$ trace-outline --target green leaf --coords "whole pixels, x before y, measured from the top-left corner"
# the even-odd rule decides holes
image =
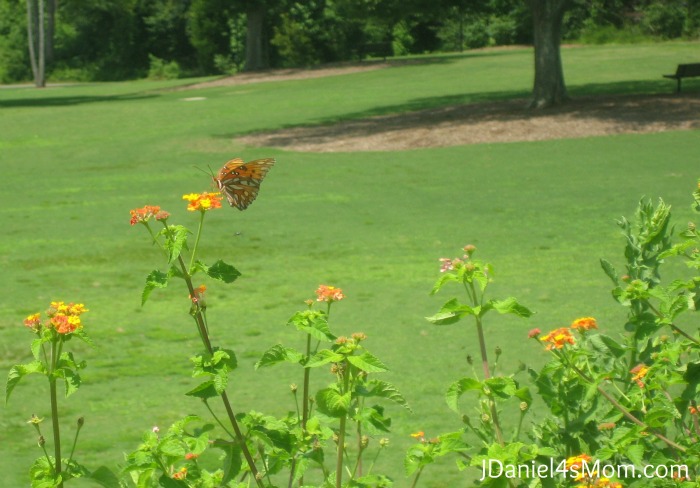
[[[304,357],[304,355],[292,348],[285,347],[280,344],[276,344],[263,353],[262,357],[256,362],[255,367],[256,370],[262,367],[268,367],[276,364],[282,362],[300,363]]]
[[[502,301],[494,300],[489,301],[489,304],[493,306],[493,308],[501,314],[513,314],[520,317],[527,318],[533,315],[533,313],[529,309],[522,305],[514,297],[510,297]]]
[[[46,371],[43,365],[40,361],[32,361],[32,362],[20,365],[16,365],[11,368],[8,374],[8,377],[6,385],[6,403],[7,403],[12,392],[15,387],[24,376],[31,374],[46,374]]]
[[[344,360],[345,356],[328,349],[323,349],[312,356],[309,360],[305,365],[305,367],[309,368],[318,367],[330,363],[336,362],[340,362]]]
[[[356,391],[356,395],[367,397],[378,397],[390,400],[404,407],[410,411],[411,410],[403,396],[395,386],[389,382],[377,380],[372,380],[363,385],[358,387]]]
[[[220,395],[217,391],[213,380],[210,380],[201,384],[195,388],[184,394],[188,396],[192,396],[197,398],[206,399],[215,397]]]
[[[458,276],[453,273],[446,273],[442,275],[436,282],[432,289],[430,294],[433,295],[437,293],[446,283],[451,282],[459,282],[462,280]]]
[[[459,414],[458,401],[464,392],[472,390],[482,390],[482,383],[473,378],[465,377],[451,384],[445,395],[445,400],[450,409]]]
[[[515,381],[511,378],[507,377],[494,377],[484,380],[483,385],[489,388],[493,394],[502,398],[509,398],[515,395],[517,388]]]
[[[168,263],[175,261],[180,255],[182,249],[186,242],[189,233],[190,233],[188,229],[181,225],[169,225],[167,231],[164,229],[161,233],[166,236],[165,247],[168,252]]]
[[[288,325],[294,325],[299,330],[305,332],[314,338],[320,341],[331,342],[337,338],[331,332],[328,325],[328,319],[325,312],[312,310],[299,311],[289,319]]]
[[[143,290],[142,295],[141,305],[143,306],[147,300],[151,293],[155,288],[163,288],[167,287],[170,277],[170,273],[164,273],[158,270],[153,270],[148,276],[146,280],[146,285]]]
[[[608,261],[602,258],[601,257],[600,263],[605,273],[613,282],[617,287],[619,284],[618,273],[612,264]]]
[[[89,478],[91,479],[104,488],[120,488],[120,483],[118,477],[111,470],[104,466],[101,466],[94,471],[89,474]]]
[[[318,410],[325,415],[336,418],[340,418],[346,415],[350,406],[351,400],[351,393],[349,392],[341,395],[340,392],[333,388],[326,388],[318,391],[315,397]]]
[[[236,268],[218,259],[211,267],[209,267],[204,270],[207,275],[212,278],[227,283],[233,283],[241,274]]]
[[[476,310],[466,305],[461,304],[455,297],[444,304],[438,313],[430,317],[425,317],[428,321],[436,325],[449,325],[458,322],[464,315],[478,315],[479,311],[477,306]]]
[[[368,373],[385,372],[389,369],[377,358],[370,353],[366,351],[357,357],[352,355],[347,357],[347,361],[359,369]]]
[[[639,444],[634,444],[627,447],[626,454],[627,458],[635,465],[639,467],[643,466],[645,464],[644,459],[645,449],[643,445]]]

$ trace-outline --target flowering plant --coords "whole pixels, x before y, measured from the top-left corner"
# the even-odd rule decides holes
[[[81,416],[77,421],[77,425],[72,447],[68,458],[63,457],[60,429],[58,403],[58,381],[64,381],[66,398],[76,392],[81,385],[80,370],[86,367],[86,363],[75,359],[73,353],[64,349],[71,339],[75,337],[91,345],[91,342],[84,331],[81,315],[89,310],[81,303],[66,303],[62,301],[52,301],[45,313],[45,318],[39,313],[30,314],[24,321],[24,325],[36,336],[30,345],[33,359],[30,363],[14,365],[9,371],[6,388],[6,401],[8,401],[14,389],[24,377],[33,374],[39,374],[48,378],[53,448],[53,457],[47,452],[46,441],[41,429],[42,419],[33,414],[28,423],[33,425],[38,435],[38,444],[44,455],[36,460],[30,471],[30,475],[33,487],[63,487],[64,482],[71,479],[88,475],[88,470],[74,460],[74,455],[79,433],[85,421]]]

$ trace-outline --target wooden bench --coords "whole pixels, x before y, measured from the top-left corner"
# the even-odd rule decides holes
[[[675,74],[663,75],[663,77],[677,80],[677,88],[676,92],[680,94],[681,88],[681,81],[683,78],[696,77],[700,77],[700,63],[694,63],[692,64],[679,64]]]

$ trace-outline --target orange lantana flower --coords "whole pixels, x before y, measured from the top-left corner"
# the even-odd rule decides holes
[[[158,206],[152,206],[146,205],[144,207],[132,210],[130,210],[131,218],[130,223],[132,226],[138,223],[144,223],[160,214],[167,214],[167,212],[161,212],[160,207]]]
[[[587,331],[593,329],[597,329],[597,323],[595,318],[591,317],[583,317],[576,320],[572,322],[571,327],[573,329],[578,330],[582,332]]]
[[[562,327],[554,330],[550,332],[544,336],[539,339],[547,344],[548,342],[546,349],[549,350],[555,349],[559,349],[563,348],[565,344],[575,344],[575,340],[572,334],[570,329],[566,327]]]
[[[345,298],[345,296],[342,291],[342,289],[332,286],[324,285],[320,285],[316,291],[317,301],[328,302],[339,301]]]
[[[641,363],[629,371],[634,375],[631,380],[635,381],[640,388],[642,388],[646,385],[641,381],[647,374],[649,370],[647,366]]]
[[[223,197],[218,193],[212,193],[204,192],[199,194],[194,193],[183,195],[183,199],[189,202],[187,209],[189,211],[199,211],[204,212],[212,209],[221,208],[221,200]]]

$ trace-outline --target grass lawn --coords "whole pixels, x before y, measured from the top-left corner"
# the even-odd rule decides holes
[[[278,415],[294,408],[288,384],[302,382],[297,370],[281,367],[255,372],[251,368],[264,350],[278,342],[301,348],[300,340],[285,323],[322,282],[342,287],[348,299],[334,306],[331,328],[339,335],[363,330],[369,337],[366,345],[393,370],[385,376],[402,390],[414,414],[393,407],[392,449],[380,467],[404,487],[402,454],[411,441],[409,433],[420,430],[432,435],[460,428],[460,421],[441,399],[448,383],[469,373],[464,357],[479,354],[474,331],[464,324],[439,329],[425,322],[451,295],[428,296],[438,273],[440,257],[455,257],[468,242],[478,246],[477,256],[493,263],[497,276],[491,292],[497,297],[514,296],[537,313],[531,320],[486,317],[488,347],[501,346],[503,372],[513,372],[521,361],[536,366],[546,360],[542,351],[524,339],[529,328],[548,330],[587,314],[597,317],[603,329],[619,329],[626,313],[610,299],[610,286],[597,261],[601,256],[621,265],[623,244],[615,219],[632,215],[640,196],[661,197],[674,207],[674,221],[681,224],[691,219],[690,196],[698,177],[698,131],[687,131],[525,143],[491,144],[397,152],[314,154],[242,147],[232,138],[248,132],[468,102],[527,96],[532,84],[532,52],[526,49],[428,57],[425,62],[337,77],[179,91],[166,89],[180,82],[130,82],[33,89],[0,89],[0,166],[4,180],[0,248],[4,297],[0,302],[0,371],[29,360],[30,335],[20,323],[26,315],[46,308],[50,300],[83,301],[91,311],[83,319],[97,349],[75,346],[89,366],[83,373],[83,389],[61,404],[65,421],[85,415],[77,459],[93,469],[103,463],[114,470],[153,425],[166,426],[187,413],[205,413],[199,403],[182,395],[193,386],[188,357],[200,349],[184,286],[155,291],[143,309],[139,302],[146,274],[165,265],[141,227],[130,228],[128,210],[150,203],[172,212],[172,221],[195,228],[196,217],[186,212],[182,194],[210,189],[209,179],[196,168],[216,167],[233,156],[278,158],[256,202],[244,213],[227,209],[211,213],[202,243],[202,256],[210,262],[221,259],[235,265],[244,275],[231,287],[209,282],[209,319],[217,343],[235,349],[240,363],[228,390],[238,411],[258,410]],[[602,93],[669,93],[675,87],[660,74],[673,72],[677,63],[696,60],[699,43],[664,44],[564,48],[565,73],[572,96]],[[48,415],[48,397],[40,377],[27,377],[0,413],[0,466],[5,486],[27,486],[27,468],[40,453],[28,417]],[[462,486],[478,472],[458,472],[451,459],[421,477],[424,487]],[[700,82],[687,80],[683,91],[700,93]],[[207,97],[196,103],[182,100],[189,97]]]

